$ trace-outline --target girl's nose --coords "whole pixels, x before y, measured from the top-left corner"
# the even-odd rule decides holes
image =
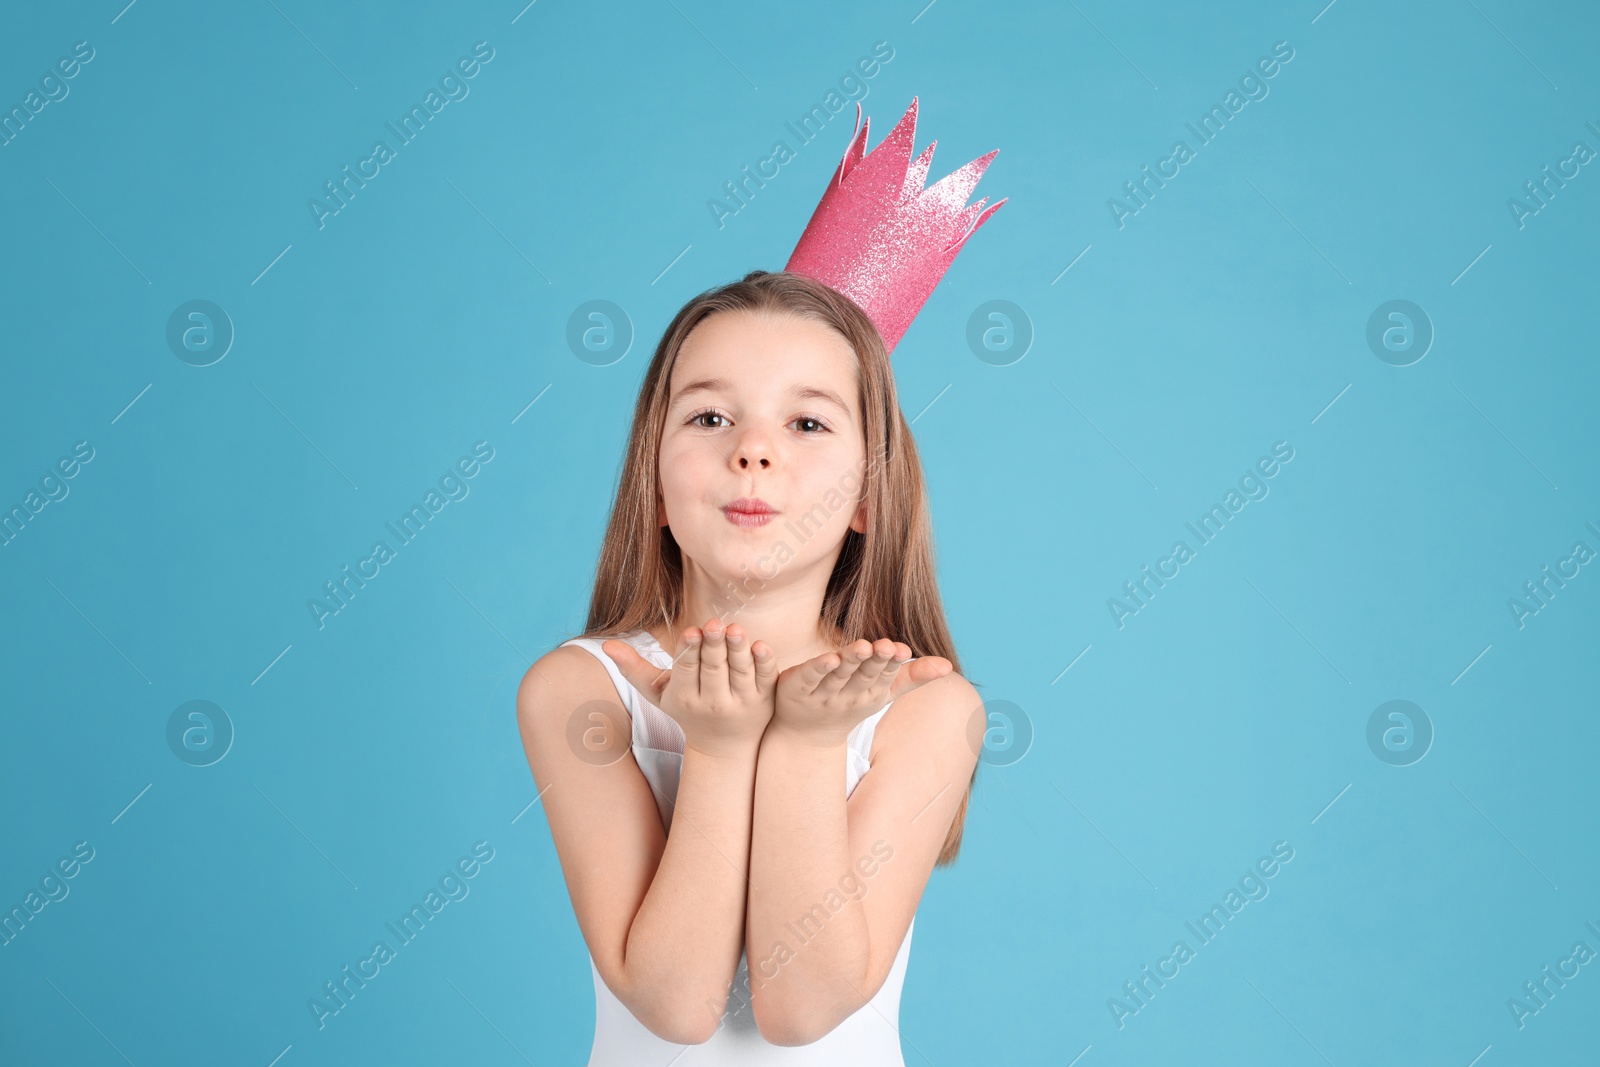
[[[757,432],[747,432],[740,437],[734,453],[734,459],[741,471],[748,470],[753,468],[766,469],[770,467],[772,459],[770,446],[764,434]]]

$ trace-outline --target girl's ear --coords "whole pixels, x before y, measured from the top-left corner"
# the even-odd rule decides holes
[[[668,519],[665,511],[664,500],[658,494],[657,501],[657,518],[658,526],[664,527],[668,525]]]
[[[858,533],[863,534],[865,533],[867,510],[867,504],[863,502],[850,522],[850,528]]]

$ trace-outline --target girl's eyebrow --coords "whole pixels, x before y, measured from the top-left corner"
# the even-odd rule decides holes
[[[697,380],[687,384],[678,391],[672,402],[676,404],[691,394],[698,392],[712,392],[729,389],[729,384],[725,379],[712,377]],[[814,399],[829,402],[848,414],[850,408],[835,392],[811,386],[797,386],[791,389],[791,394],[802,399]]]

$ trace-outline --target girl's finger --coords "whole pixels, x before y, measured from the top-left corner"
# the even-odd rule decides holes
[[[754,695],[756,688],[755,666],[749,641],[742,627],[738,624],[730,624],[726,630],[727,657],[730,691],[745,696]]]
[[[839,651],[841,661],[839,665],[819,682],[816,688],[816,694],[820,697],[830,697],[838,693],[856,672],[861,664],[873,655],[871,644],[863,639],[858,639]]]
[[[953,671],[953,665],[947,658],[930,656],[914,659],[903,665],[897,673],[891,688],[890,699],[895,699],[928,683],[944,677]]]
[[[673,676],[686,693],[698,693],[700,669],[700,656],[701,634],[698,628],[690,627],[681,632],[681,636],[685,646],[673,663]]]
[[[670,672],[657,667],[643,658],[632,645],[617,639],[608,639],[602,643],[602,650],[616,665],[623,677],[653,703],[657,703],[661,692],[670,676]]]
[[[776,659],[770,646],[764,640],[751,644],[751,651],[754,662],[755,683],[758,692],[763,694],[771,692],[775,686],[778,672]]]
[[[899,672],[907,666],[915,657],[914,653],[910,646],[902,642],[894,642],[896,650],[891,659],[890,663],[886,669],[886,676],[892,685]]]
[[[802,695],[809,695],[816,691],[818,685],[843,661],[837,653],[829,652],[812,658],[799,667],[796,674],[796,683]]]
[[[702,628],[703,638],[700,659],[699,689],[703,696],[728,692],[727,663],[727,651],[724,626],[720,619],[712,619]]]
[[[844,691],[864,692],[870,689],[882,679],[886,672],[891,679],[898,669],[895,665],[893,657],[897,654],[896,644],[888,639],[881,639],[872,644],[872,654],[870,658],[862,662],[846,686]]]

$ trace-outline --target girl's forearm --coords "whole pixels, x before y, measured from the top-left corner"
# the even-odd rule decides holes
[[[756,751],[737,756],[709,756],[691,747],[685,749],[670,831],[656,873],[638,909],[626,939],[624,966],[632,992],[627,1006],[653,1033],[675,1043],[687,1044],[707,1041],[720,1022],[739,959],[743,940]]]
[[[756,780],[747,911],[748,955],[755,1017],[768,1041],[781,1044],[804,1044],[819,1039],[860,1006],[869,958],[868,928],[860,902],[846,898],[843,908],[833,913],[825,903],[830,892],[837,895],[840,879],[851,872],[845,792],[846,742],[799,737],[773,725],[762,739]]]

